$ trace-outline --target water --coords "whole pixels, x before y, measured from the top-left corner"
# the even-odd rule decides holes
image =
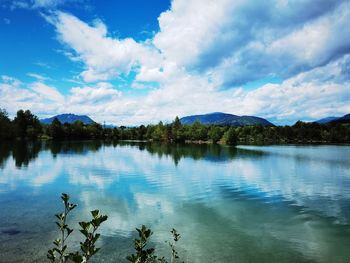
[[[102,248],[92,262],[127,262],[124,257],[132,252],[132,241],[135,236],[135,227],[145,224],[153,229],[152,243],[166,257],[170,252],[164,241],[171,238],[169,231],[174,226],[182,235],[177,247],[181,258],[188,262],[350,262],[350,146],[240,146],[236,148],[210,145],[170,145],[131,143],[118,144],[95,142],[45,143],[31,143],[17,142],[12,145],[0,144],[0,262],[46,262],[46,252],[58,234],[54,224],[54,215],[63,208],[58,196],[63,192],[69,193],[78,207],[72,214],[69,224],[78,230],[77,221],[89,219],[89,211],[97,208],[110,217],[101,230],[102,235],[99,244]],[[74,244],[82,238],[76,230],[71,239]]]

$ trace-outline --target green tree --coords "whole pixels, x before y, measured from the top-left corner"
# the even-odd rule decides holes
[[[4,139],[8,139],[13,137],[13,135],[11,121],[8,116],[8,114],[5,109],[0,109],[0,140]]]
[[[172,141],[177,142],[183,142],[184,140],[184,132],[183,125],[177,115],[176,117],[172,124],[171,123],[172,135]]]
[[[152,135],[152,139],[155,141],[166,141],[168,140],[167,135],[166,127],[164,125],[162,121],[160,121],[155,127],[153,132]]]
[[[55,139],[59,139],[64,137],[64,133],[62,125],[60,121],[56,118],[54,118],[54,119],[50,125],[49,126],[48,131],[50,136]]]
[[[224,141],[227,145],[237,145],[237,135],[235,129],[232,127],[231,127],[224,133],[223,137]]]
[[[147,128],[143,125],[142,125],[138,128],[137,135],[137,139],[140,140],[145,140],[146,138]]]
[[[14,120],[15,132],[16,136],[23,139],[24,138],[36,139],[41,133],[42,129],[39,119],[28,110],[24,111],[23,110],[19,110]]]
[[[222,132],[220,128],[221,127],[215,126],[211,126],[208,132],[208,137],[214,142],[212,143],[216,143],[220,140],[222,136]]]
[[[190,131],[189,138],[187,139],[194,140],[207,140],[208,134],[207,127],[199,122],[200,121],[195,121],[190,127]]]

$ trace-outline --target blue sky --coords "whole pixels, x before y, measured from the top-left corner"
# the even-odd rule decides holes
[[[30,109],[41,118],[61,113],[87,114],[97,121],[122,125],[133,125],[170,121],[178,116],[221,111],[239,115],[254,115],[266,118],[277,124],[291,124],[298,120],[310,121],[328,116],[339,116],[350,113],[350,0],[312,0],[295,1],[281,0],[252,1],[216,0],[175,0],[171,1],[157,0],[148,1],[136,0],[125,1],[61,0],[20,0],[16,1],[0,0],[0,108],[5,108],[12,117],[19,108]]]

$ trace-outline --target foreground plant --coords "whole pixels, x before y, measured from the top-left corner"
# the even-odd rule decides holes
[[[169,245],[171,249],[171,261],[169,262],[173,263],[176,259],[179,259],[178,253],[175,248],[176,244],[179,240],[181,237],[179,233],[177,233],[176,228],[175,230],[174,228],[170,231],[173,236],[173,238],[174,242],[168,242]]]
[[[128,256],[127,255],[126,259],[134,263],[145,263],[154,262],[157,258],[154,254],[155,249],[153,248],[146,248],[148,240],[153,233],[151,230],[146,227],[146,226],[142,225],[141,229],[136,228],[136,231],[137,229],[139,235],[139,239],[135,239],[134,242],[134,246],[136,253]]]
[[[99,210],[91,211],[92,219],[86,222],[78,222],[81,228],[80,231],[86,239],[82,242],[80,242],[80,251],[68,252],[66,241],[73,231],[73,229],[69,228],[67,224],[67,218],[69,213],[76,208],[77,205],[69,202],[69,195],[62,193],[61,198],[64,204],[64,212],[55,215],[57,219],[56,224],[60,232],[60,238],[53,241],[54,248],[48,250],[47,257],[51,262],[57,262],[64,263],[68,261],[79,263],[84,263],[89,261],[91,257],[97,253],[100,249],[95,246],[95,244],[101,235],[97,231],[100,225],[109,218],[105,215],[101,215]],[[155,253],[155,248],[148,247],[148,243],[150,238],[153,233],[150,229],[143,225],[140,229],[136,228],[139,238],[134,239],[134,248],[137,253],[127,256],[127,260],[133,263],[153,263],[157,262],[162,263],[168,263],[165,257],[158,257]],[[175,247],[181,236],[174,228],[170,231],[173,237],[173,241],[165,241],[170,247],[170,263],[178,262],[179,257]]]
[[[102,223],[107,220],[108,216],[100,214],[99,210],[91,211],[92,218],[91,221],[85,222],[79,222],[80,228],[81,226],[80,232],[84,235],[85,239],[83,242],[80,242],[80,247],[81,251],[71,252],[67,252],[67,248],[66,241],[69,236],[73,231],[73,229],[69,228],[66,222],[68,214],[78,205],[69,203],[70,196],[64,193],[60,196],[64,204],[64,212],[55,215],[58,220],[56,223],[60,231],[61,237],[52,243],[56,246],[52,249],[48,250],[47,257],[51,262],[58,262],[62,263],[70,260],[77,263],[87,262],[92,256],[98,252],[100,248],[96,248],[95,244],[99,238],[100,234],[96,232]]]
[[[165,263],[169,263],[164,256],[160,257],[155,255],[155,248],[147,248],[149,240],[153,232],[145,226],[143,224],[140,229],[136,228],[137,232],[138,232],[139,238],[134,240],[134,248],[136,252],[135,254],[132,254],[126,257],[126,259],[133,263],[152,263],[156,262]],[[167,241],[171,249],[170,263],[176,262],[175,260],[179,259],[178,253],[175,248],[176,243],[180,238],[180,234],[176,233],[178,232],[174,228],[170,231],[173,236],[173,242]]]

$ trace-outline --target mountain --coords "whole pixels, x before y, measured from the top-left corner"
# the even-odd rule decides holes
[[[85,124],[90,124],[94,122],[91,118],[85,115],[66,114],[61,114],[49,118],[41,119],[41,123],[47,124],[51,124],[55,117],[56,118],[63,124],[66,123],[73,123],[76,121],[80,121],[84,123]]]
[[[339,117],[337,117],[331,116],[333,117],[329,117],[323,118],[319,120],[315,121],[316,123],[321,124],[325,124],[333,121],[339,119]]]
[[[273,124],[265,119],[253,116],[239,116],[231,114],[224,113],[218,112],[214,112],[216,113],[212,113],[200,115],[187,116],[180,119],[180,120],[182,124],[189,125],[197,121],[198,121],[203,124],[209,124],[225,126],[236,126],[255,125],[270,126],[274,126]]]
[[[329,117],[323,118],[319,120],[315,121],[315,122],[320,124],[335,123],[350,123],[350,114],[347,114],[341,117]]]
[[[350,114],[347,114],[342,117],[338,118],[337,119],[332,121],[332,123],[350,123]]]

